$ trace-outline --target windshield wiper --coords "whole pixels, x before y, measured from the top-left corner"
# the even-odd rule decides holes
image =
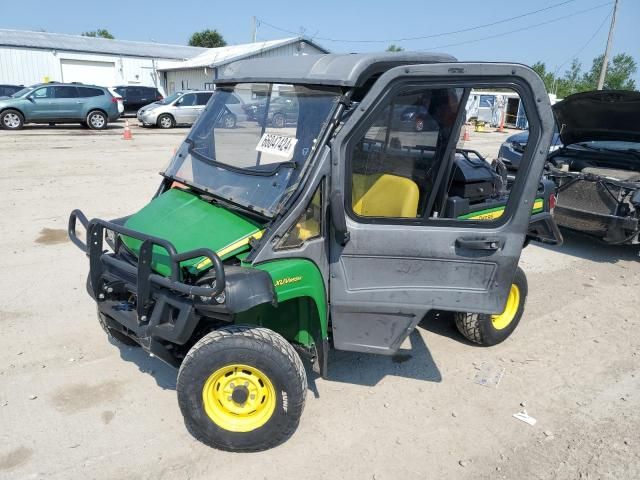
[[[290,168],[295,169],[299,165],[293,161],[287,161],[271,164],[265,164],[264,166],[269,165],[273,167],[265,170],[259,170],[254,167],[249,167],[245,168],[237,167],[212,159],[198,152],[195,148],[193,141],[189,139],[184,140],[189,144],[188,152],[193,155],[199,160],[214,166],[219,167],[232,172],[257,176],[271,176],[278,172],[282,168]]]
[[[640,150],[630,148],[628,149],[619,149],[603,147],[596,147],[583,142],[584,143],[577,143],[576,145],[589,150],[601,152],[606,152],[622,154],[629,154],[639,159],[640,159]]]

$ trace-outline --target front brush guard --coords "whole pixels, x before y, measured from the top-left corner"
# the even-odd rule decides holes
[[[151,284],[182,294],[204,297],[215,297],[225,290],[225,271],[221,260],[215,252],[206,248],[200,248],[177,254],[175,246],[169,241],[133,230],[117,223],[96,219],[89,221],[81,211],[76,209],[70,215],[68,226],[69,239],[88,256],[90,261],[90,287],[96,299],[104,298],[104,293],[100,291],[100,279],[108,265],[136,277],[136,311],[139,322],[145,322],[150,304],[152,288]],[[205,257],[210,260],[215,272],[215,282],[212,288],[190,285],[180,281],[180,263],[192,259]],[[137,267],[106,252],[103,247],[106,229],[142,241],[138,256]],[[152,272],[152,257],[154,244],[160,247],[168,253],[171,275],[167,277]],[[78,219],[86,230],[87,243],[83,242],[75,233]],[[116,250],[120,239],[116,236]]]

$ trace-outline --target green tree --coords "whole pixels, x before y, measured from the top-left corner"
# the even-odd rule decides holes
[[[542,79],[545,85],[546,90],[550,92],[553,89],[555,77],[552,72],[547,72],[546,66],[544,62],[539,61],[534,64],[531,67]]]
[[[112,39],[116,38],[106,29],[98,29],[93,31],[89,31],[81,33],[82,36],[98,38]]]
[[[393,44],[392,44],[385,50],[388,52],[399,52],[404,51],[404,48],[400,46]]]
[[[603,89],[630,90],[636,90],[635,82],[632,77],[637,72],[637,64],[633,58],[629,54],[621,53],[614,56],[612,60],[608,63]],[[585,73],[583,77],[583,81],[586,90],[596,89],[599,76],[603,61],[603,55],[594,58],[590,71]]]
[[[193,46],[211,48],[223,47],[227,45],[226,41],[218,31],[214,29],[214,30],[208,29],[193,33],[189,40],[188,45]]]

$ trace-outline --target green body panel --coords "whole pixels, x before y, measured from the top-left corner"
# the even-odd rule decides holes
[[[261,305],[236,316],[236,323],[260,325],[273,330],[281,334],[286,338],[306,346],[311,346],[328,336],[327,300],[322,275],[314,263],[305,259],[284,259],[251,266],[255,268],[265,271],[273,278],[278,304],[276,308],[271,305]]]
[[[170,189],[157,197],[135,214],[127,219],[125,226],[131,229],[167,240],[173,244],[179,253],[198,248],[208,248],[216,252],[224,259],[249,249],[248,237],[262,232],[260,225],[231,211],[204,201],[192,194],[179,189]],[[163,248],[155,246],[153,252],[152,268],[162,275],[168,275],[170,271],[167,252]],[[123,237],[124,244],[137,255],[142,242],[129,237]],[[182,262],[182,266],[194,268],[202,261],[202,258]]]

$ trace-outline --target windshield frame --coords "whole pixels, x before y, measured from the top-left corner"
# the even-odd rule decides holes
[[[238,95],[237,85],[249,90],[253,84],[268,85],[269,94],[264,103],[264,117],[268,118],[272,90],[274,85],[284,85],[278,82],[244,82],[240,83],[218,85],[216,90],[205,110],[187,135],[182,147],[162,175],[191,187],[206,194],[268,219],[276,217],[300,185],[304,183],[310,170],[327,139],[327,134],[335,125],[335,115],[346,89],[340,87],[301,83],[285,85],[293,89],[286,92],[295,102],[304,104],[306,111],[298,110],[299,116],[310,115],[304,120],[296,121],[294,136],[301,143],[294,149],[293,158],[260,163],[259,159],[262,154],[258,149],[256,167],[241,166],[243,162],[229,163],[208,156],[205,151],[199,152],[195,143],[211,141],[215,153],[217,139],[216,134],[224,131],[217,122],[226,108],[225,98]],[[199,162],[202,169],[208,165],[214,169],[200,178],[201,182],[196,181],[193,169],[189,180],[179,173],[186,162],[191,162],[190,168],[195,169],[194,162]],[[239,177],[229,177],[238,182],[227,184],[228,190],[215,184],[222,171],[235,174]],[[256,191],[247,195],[228,193],[234,188],[251,190],[251,184],[255,184]],[[262,139],[265,134],[266,125],[261,125],[256,132]],[[265,188],[266,183],[272,184],[273,189]],[[202,128],[198,133],[198,123],[203,123]],[[243,181],[241,177],[257,179]],[[274,178],[273,182],[259,179]],[[303,137],[307,143],[305,148],[303,142]],[[304,98],[310,99],[305,105]],[[233,158],[226,154],[227,159]]]

